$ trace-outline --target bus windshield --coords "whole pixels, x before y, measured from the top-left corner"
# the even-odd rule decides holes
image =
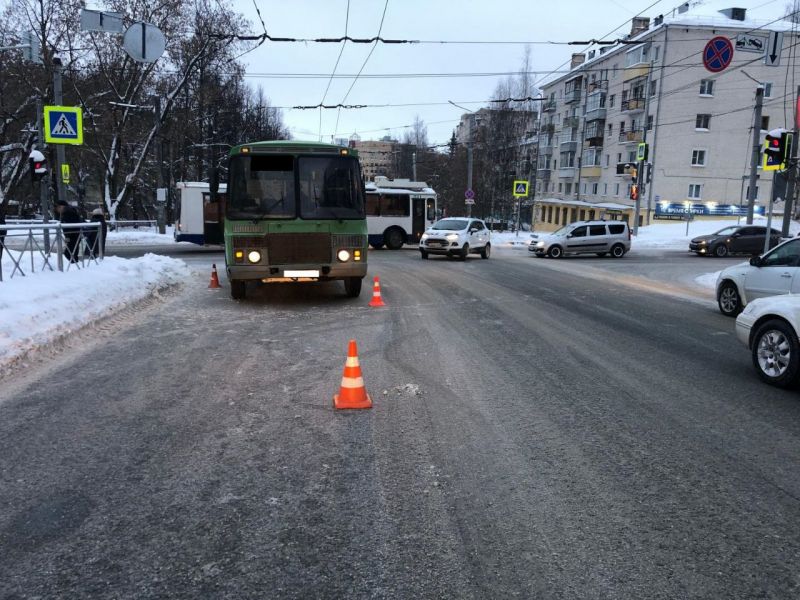
[[[228,217],[232,219],[293,219],[299,217],[305,219],[364,219],[363,195],[357,159],[353,157],[294,157],[290,155],[240,155],[231,159],[228,195]],[[294,177],[297,170],[299,177]]]

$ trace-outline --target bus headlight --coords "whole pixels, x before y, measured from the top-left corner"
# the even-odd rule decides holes
[[[261,261],[261,253],[257,251],[253,250],[248,253],[248,261],[251,263],[257,263]]]
[[[236,262],[243,262],[244,256],[244,251],[240,250],[236,250],[234,253],[234,257]]]
[[[350,258],[350,252],[347,250],[342,249],[338,251],[337,256],[338,260],[342,262],[347,262]]]

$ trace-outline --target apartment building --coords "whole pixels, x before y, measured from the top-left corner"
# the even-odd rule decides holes
[[[541,86],[544,91],[537,170],[537,196],[552,203],[631,206],[631,174],[624,172],[624,164],[636,162],[637,145],[646,140],[649,146],[649,183],[640,199],[642,224],[665,214],[671,206],[684,205],[701,214],[735,214],[743,204],[746,208],[753,137],[755,91],[760,82],[764,88],[763,116],[757,125],[764,136],[771,128],[794,128],[795,86],[800,80],[795,58],[799,37],[790,22],[773,18],[757,19],[746,10],[717,2],[686,5],[656,19],[634,18],[628,41],[637,43],[603,47],[572,57],[570,72]],[[726,69],[714,73],[704,66],[703,54],[708,41],[719,36],[729,39],[734,49],[732,60]],[[765,65],[764,55],[771,30],[784,32],[778,67]],[[763,206],[771,198],[773,173],[759,171],[757,202]],[[554,228],[540,209],[537,220]]]
[[[374,180],[376,176],[393,177],[396,175],[396,157],[398,142],[390,139],[384,139],[379,141],[369,140],[362,141],[358,135],[352,135],[349,142],[350,147],[356,148],[358,151],[363,174],[367,180]]]

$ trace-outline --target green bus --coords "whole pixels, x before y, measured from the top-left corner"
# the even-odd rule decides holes
[[[233,299],[245,299],[248,281],[268,283],[343,280],[347,297],[358,297],[367,270],[367,232],[364,185],[356,150],[323,143],[287,141],[268,141],[235,146],[230,150],[224,232],[226,267]]]

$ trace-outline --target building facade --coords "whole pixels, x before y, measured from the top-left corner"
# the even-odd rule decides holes
[[[764,89],[763,111],[759,126],[762,141],[769,129],[794,127],[795,93],[792,82],[800,79],[793,60],[798,37],[787,20],[753,20],[744,9],[704,5],[690,7],[687,3],[670,15],[654,19],[634,18],[629,43],[574,55],[570,72],[542,86],[544,91],[537,171],[537,195],[543,199],[634,205],[630,165],[637,162],[637,145],[648,142],[645,192],[640,197],[640,225],[658,216],[661,207],[702,203],[708,206],[746,207],[753,142],[755,91],[760,82]],[[705,45],[715,37],[727,38],[733,48],[731,64],[716,73],[703,66]],[[765,65],[764,55],[771,30],[785,32],[778,67]],[[773,174],[759,170],[757,203],[764,204],[771,198]]]
[[[396,173],[396,157],[398,142],[391,140],[374,141],[370,140],[362,141],[358,139],[351,138],[350,142],[350,146],[358,150],[361,165],[364,176],[367,180],[374,180],[376,176],[381,176],[391,178],[395,177]]]

